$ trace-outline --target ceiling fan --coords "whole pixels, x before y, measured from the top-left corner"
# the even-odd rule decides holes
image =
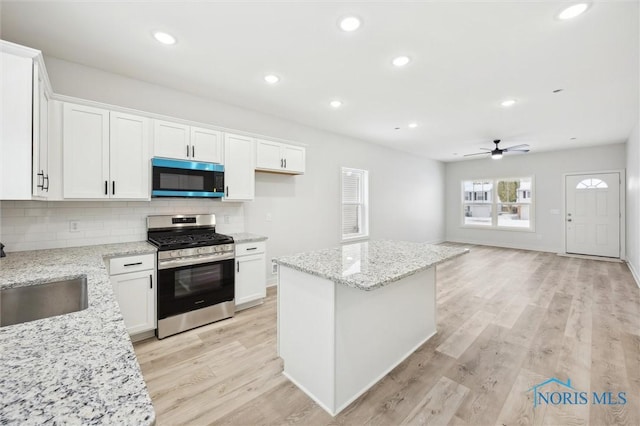
[[[472,156],[481,155],[485,155],[490,154],[492,159],[501,159],[504,153],[519,152],[529,152],[529,144],[523,144],[517,145],[502,149],[497,146],[501,140],[497,139],[492,142],[495,144],[495,149],[479,148],[486,151],[484,152],[464,155],[465,157]]]

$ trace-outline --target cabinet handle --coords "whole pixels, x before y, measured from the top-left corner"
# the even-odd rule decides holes
[[[248,251],[255,250],[258,248],[256,247],[253,247],[245,249]]]
[[[284,166],[284,161],[281,157],[281,168],[285,167]]]
[[[43,191],[44,189],[47,193],[49,190],[49,176],[47,175],[43,177]],[[44,183],[46,179],[46,186],[44,186]]]
[[[112,181],[112,195],[115,195],[115,181]]]
[[[286,161],[286,157],[284,160],[284,168],[287,168]]]
[[[228,197],[229,195],[229,188],[230,187],[226,186],[226,192],[225,196]]]
[[[187,150],[186,156],[189,157],[189,145],[186,146],[186,152]]]
[[[195,146],[192,146],[192,158],[195,158]]]
[[[240,269],[239,265],[239,261],[237,261],[237,271],[239,274],[239,269]]]
[[[38,183],[37,186],[37,188],[44,190],[44,173],[42,169],[39,174],[38,172],[37,175],[38,176],[43,178],[42,185]],[[38,179],[39,182],[39,178]]]
[[[142,262],[138,262],[134,263],[124,264],[125,267],[133,266],[142,265]]]
[[[104,194],[107,195],[108,195],[108,181],[105,181],[104,190]]]
[[[154,288],[153,287],[153,279],[152,274],[149,275],[150,281],[150,289]]]

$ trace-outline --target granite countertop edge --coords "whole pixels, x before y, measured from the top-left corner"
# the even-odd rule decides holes
[[[239,233],[228,233],[229,236],[233,237],[235,244],[242,244],[246,243],[266,241],[268,237],[262,235],[244,232]]]
[[[0,288],[5,289],[86,276],[89,299],[89,308],[77,312],[8,326],[0,328],[0,348],[3,354],[3,374],[0,378],[0,423],[41,424],[50,421],[65,423],[100,424],[155,424],[155,412],[112,288],[106,264],[110,258],[156,253],[156,248],[146,242],[126,243],[8,253],[6,258],[0,259]]]
[[[379,279],[369,279],[370,284],[364,285],[357,281],[348,277],[342,277],[335,273],[328,273],[316,268],[308,267],[298,260],[288,260],[289,256],[278,257],[273,260],[277,264],[287,267],[335,282],[335,283],[355,288],[366,291],[371,291],[416,274],[447,261],[461,256],[469,252],[469,249],[460,247],[459,252],[450,254],[445,257],[434,260],[420,265],[410,270]],[[309,257],[313,257],[314,252],[306,253]]]

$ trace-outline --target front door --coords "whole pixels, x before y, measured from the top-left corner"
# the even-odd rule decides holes
[[[568,175],[565,180],[566,214],[566,252],[570,253],[618,258],[620,254],[620,173],[603,173],[601,174],[575,175]]]

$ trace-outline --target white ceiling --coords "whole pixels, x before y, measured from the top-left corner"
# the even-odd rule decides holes
[[[1,1],[1,38],[42,50],[44,54],[166,86],[378,144],[445,161],[458,160],[482,147],[491,148],[494,137],[505,140],[503,146],[529,142],[532,152],[625,142],[639,115],[639,1],[596,2],[584,15],[567,22],[555,18],[567,1],[372,2],[269,2],[178,2]],[[360,31],[344,33],[337,26],[338,18],[353,13],[364,20]],[[151,37],[152,30],[166,30],[179,40],[175,46],[162,46]],[[391,58],[404,53],[414,60],[402,70],[391,66]],[[269,72],[282,77],[278,85],[268,86],[262,78]],[[515,97],[519,103],[508,109],[500,106],[501,100]],[[344,106],[336,110],[327,105],[334,97],[344,101]],[[411,120],[420,124],[415,130],[406,128]],[[554,95],[553,89],[565,89]]]

